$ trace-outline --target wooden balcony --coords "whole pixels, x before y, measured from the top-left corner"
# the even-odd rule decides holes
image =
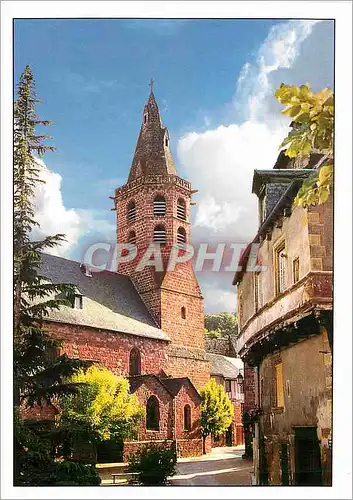
[[[243,357],[260,344],[266,343],[267,337],[276,332],[276,346],[281,337],[281,331],[285,331],[290,328],[297,328],[297,322],[313,313],[317,314],[321,311],[332,310],[332,272],[317,271],[315,272],[310,272],[293,285],[264,305],[242,325],[240,335],[237,341],[236,348],[237,352]]]

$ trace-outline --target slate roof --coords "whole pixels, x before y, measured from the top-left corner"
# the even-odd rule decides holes
[[[303,180],[309,176],[312,171],[311,169],[279,169],[275,170],[271,169],[272,170],[254,170],[252,189],[252,193],[259,195],[262,185],[268,183],[279,183],[290,184],[294,180]]]
[[[83,296],[83,310],[63,306],[57,311],[50,311],[49,320],[72,324],[86,326],[145,337],[169,341],[167,334],[157,327],[152,317],[143,302],[129,277],[124,275],[107,271],[93,272],[91,277],[85,275],[80,267],[80,263],[59,257],[46,254],[42,254],[42,259],[39,274],[55,283],[73,284]]]
[[[206,355],[211,364],[211,375],[219,375],[225,378],[231,379],[235,379],[239,373],[243,368],[243,363],[240,358],[233,358],[220,355],[207,353]]]

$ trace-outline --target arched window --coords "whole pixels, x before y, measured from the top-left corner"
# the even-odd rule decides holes
[[[136,244],[136,232],[134,231],[130,231],[128,235],[128,243],[131,244]]]
[[[134,221],[136,218],[136,205],[134,201],[130,201],[127,208],[127,217],[129,222]]]
[[[150,396],[150,397],[147,402],[146,409],[146,429],[149,430],[159,430],[159,404],[157,398],[154,396]]]
[[[130,353],[129,364],[129,376],[133,376],[140,375],[141,373],[141,359],[140,352],[137,348],[133,348]]]
[[[179,227],[177,231],[177,244],[182,244],[182,245],[186,243],[186,232],[184,228],[183,227]]]
[[[179,219],[186,220],[186,207],[185,200],[181,198],[179,198],[177,202],[177,216]]]
[[[166,243],[166,232],[165,227],[161,225],[157,225],[154,230],[154,242],[159,243],[162,245],[165,245]]]
[[[165,139],[165,145],[167,148],[169,144],[169,140],[167,136]]]
[[[181,308],[181,317],[182,319],[186,319],[186,309],[183,305]]]
[[[191,409],[189,405],[188,404],[184,406],[184,430],[186,431],[190,431],[191,427]]]
[[[164,197],[162,196],[156,196],[154,200],[153,207],[153,215],[158,217],[167,215],[166,214],[166,201]]]

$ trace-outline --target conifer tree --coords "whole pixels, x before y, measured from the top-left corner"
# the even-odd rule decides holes
[[[48,236],[41,241],[31,241],[31,230],[39,224],[34,220],[35,202],[34,198],[35,188],[40,181],[40,165],[35,158],[55,149],[43,142],[51,136],[36,134],[36,127],[50,125],[50,121],[42,120],[36,115],[35,108],[39,100],[36,95],[35,84],[30,66],[27,66],[21,76],[17,89],[17,97],[14,107],[14,402],[17,409],[23,404],[31,406],[35,403],[51,402],[53,396],[73,392],[75,385],[64,381],[88,363],[77,360],[70,360],[66,355],[54,356],[49,355],[60,348],[60,342],[50,338],[44,329],[43,320],[52,309],[57,309],[63,304],[67,304],[67,299],[55,299],[60,292],[69,298],[73,291],[73,287],[69,285],[58,285],[50,283],[40,275],[39,268],[42,251],[60,244],[66,237],[62,234]]]

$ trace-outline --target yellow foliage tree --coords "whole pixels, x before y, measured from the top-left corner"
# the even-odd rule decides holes
[[[209,435],[218,436],[225,432],[232,422],[234,412],[232,404],[222,385],[217,383],[212,377],[207,384],[199,391],[202,399],[201,408],[201,423],[204,443],[203,445],[205,453],[205,438]]]
[[[143,413],[136,396],[129,393],[129,383],[127,379],[121,376],[117,376],[106,368],[92,366],[85,371],[81,371],[71,377],[70,381],[79,385],[76,393],[62,399],[60,403],[62,411],[60,418],[61,424],[83,429],[94,437],[96,441],[103,441],[115,438],[125,438],[132,434]]]
[[[285,148],[285,154],[291,158],[307,156],[313,152],[320,153],[324,155],[319,167],[304,181],[294,201],[294,206],[306,206],[324,203],[328,198],[333,186],[333,145],[334,123],[334,95],[331,89],[325,88],[316,93],[312,92],[309,83],[299,87],[282,84],[277,90],[275,95],[279,102],[285,106],[282,114],[291,117],[294,123],[291,131],[278,148]]]

